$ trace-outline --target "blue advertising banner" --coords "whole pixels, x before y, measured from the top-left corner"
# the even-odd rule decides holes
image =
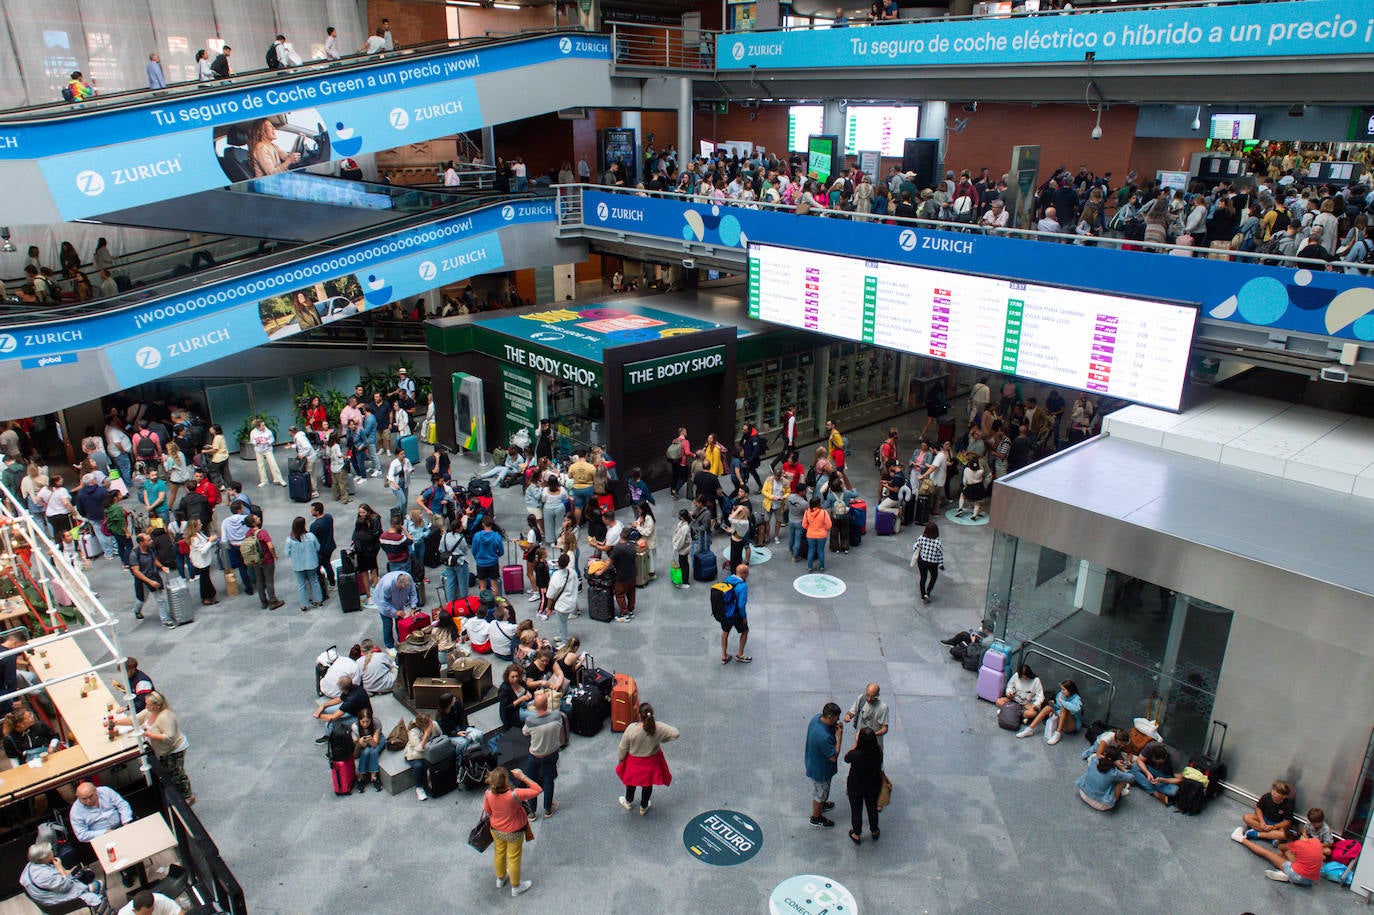
[[[0,124],[0,159],[31,159],[89,150],[94,145],[109,145],[210,127],[218,127],[300,109],[351,102],[420,87],[440,90],[436,98],[445,98],[453,81],[566,58],[611,60],[609,39],[601,35],[545,36],[473,51],[458,51],[421,58],[381,59],[375,65],[311,73],[256,86],[215,88],[215,84],[205,84],[199,92],[170,100],[158,99],[136,106],[14,125]],[[340,150],[340,157],[363,151],[360,146],[352,151]],[[370,144],[366,151],[387,148]]]
[[[1374,290],[1369,277],[1111,249],[886,225],[876,222],[823,218],[664,198],[645,198],[587,190],[582,201],[586,222],[591,227],[742,249],[751,241],[894,261],[1053,285],[1066,285],[1129,296],[1163,297],[1200,303],[1202,318],[1232,323],[1363,341],[1374,340]]]
[[[242,276],[182,294],[150,300],[112,312],[18,328],[0,334],[0,360],[21,359],[107,347],[111,354],[139,349],[148,336],[191,320],[209,319],[208,329],[223,315],[247,306],[257,324],[255,336],[228,316],[221,328],[234,342],[206,340],[203,345],[224,346],[232,352],[367,309],[374,308],[472,275],[502,269],[503,257],[495,231],[506,225],[554,222],[553,200],[526,200],[491,207]],[[293,310],[295,331],[276,305],[261,309],[260,302],[300,291],[306,301]],[[314,303],[315,317],[304,305]],[[355,284],[340,281],[354,275]],[[350,304],[336,301],[351,296]]]
[[[1210,7],[1188,7],[1122,11],[1094,10],[1089,14],[1057,14],[1015,18],[919,22],[878,26],[727,34],[715,43],[718,70],[777,69],[975,65],[985,66],[1081,62],[1090,50],[1098,62],[1354,55],[1374,53],[1374,2],[1367,0],[1291,0]]]

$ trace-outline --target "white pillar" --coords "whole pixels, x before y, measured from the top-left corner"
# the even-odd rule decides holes
[[[1085,560],[1080,560],[1074,600],[1075,608],[1081,609],[1098,616],[1102,616],[1108,569]]]
[[[833,135],[838,138],[832,173],[839,173],[845,161],[846,119],[846,111],[840,107],[839,100],[824,100],[823,107],[823,133]]]
[[[676,145],[679,163],[689,162],[694,150],[692,79],[683,77],[678,79],[677,134]]]
[[[948,103],[942,100],[927,100],[922,103],[919,128],[919,138],[938,140],[938,156],[936,181],[943,178],[948,133],[947,129],[949,114]]]

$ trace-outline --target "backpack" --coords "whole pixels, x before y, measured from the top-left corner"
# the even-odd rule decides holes
[[[61,96],[64,101],[69,102],[75,102],[75,95],[69,84],[61,89]]]
[[[1177,812],[1186,815],[1197,815],[1203,810],[1206,804],[1206,788],[1202,783],[1185,777],[1178,785],[1179,790],[1172,799],[1172,805]]]
[[[355,744],[351,734],[351,729],[340,722],[334,722],[330,729],[327,747],[327,757],[332,762],[353,759]]]
[[[964,655],[961,659],[961,663],[965,670],[976,672],[981,668],[983,656],[987,649],[984,645],[971,645],[967,647]]]
[[[734,585],[726,581],[720,581],[711,586],[710,593],[710,603],[712,616],[719,623],[723,623],[729,618],[734,617],[736,608],[735,604]]]
[[[261,545],[254,531],[239,544],[239,551],[246,566],[257,566],[262,564],[263,559]]]
[[[274,42],[269,48],[266,53],[265,58],[267,68],[271,70],[279,69],[281,66],[277,51],[277,46]]]
[[[158,455],[158,447],[150,432],[142,431],[135,435],[133,440],[134,446],[134,452],[137,457],[147,459],[155,459]]]
[[[1022,707],[1019,703],[1008,701],[998,710],[997,721],[1000,728],[1007,730],[1018,730],[1023,726]]]

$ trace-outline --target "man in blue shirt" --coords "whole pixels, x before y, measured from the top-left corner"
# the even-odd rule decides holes
[[[146,66],[146,72],[149,88],[153,90],[166,89],[166,80],[160,62],[160,57],[158,53],[154,52],[149,54],[149,61]]]
[[[724,583],[733,586],[726,603],[726,618],[721,622],[722,634],[721,639],[722,663],[728,663],[731,658],[728,647],[730,633],[732,629],[739,633],[738,653],[733,657],[743,663],[749,663],[753,659],[744,652],[749,630],[747,618],[748,582],[749,566],[746,562],[735,565],[735,572],[724,579]]]
[[[475,562],[479,589],[497,590],[500,573],[500,563],[505,551],[505,545],[501,534],[495,531],[492,519],[488,516],[482,520],[481,529],[472,539],[471,550]]]
[[[88,780],[79,784],[76,791],[77,799],[71,808],[70,819],[74,835],[80,842],[91,842],[111,831],[134,821],[135,817],[129,804],[113,789],[103,786],[98,788]]]
[[[370,411],[364,411],[364,417],[361,431],[366,445],[366,449],[363,455],[364,460],[363,471],[368,476],[375,477],[380,475],[380,462],[377,455],[379,423],[376,414]],[[370,473],[366,468],[366,464],[371,464]]]
[[[824,816],[825,811],[834,808],[834,803],[828,800],[831,782],[836,773],[841,731],[838,726],[841,710],[837,704],[829,701],[808,726],[805,750],[806,773],[812,784],[812,814],[809,822],[811,826],[819,828],[833,828],[835,822]]]
[[[397,617],[414,610],[418,605],[418,597],[417,590],[409,573],[405,571],[394,571],[382,576],[372,591],[372,597],[381,619],[384,646],[392,657],[396,656],[395,621]]]

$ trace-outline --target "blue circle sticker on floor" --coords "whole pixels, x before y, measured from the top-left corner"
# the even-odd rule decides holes
[[[946,511],[944,516],[948,522],[966,526],[982,526],[989,523],[989,516],[987,512],[981,512],[975,520],[972,516],[972,507],[967,508],[963,514],[959,514],[959,510],[956,505],[951,507]]]
[[[743,863],[756,855],[763,844],[763,833],[758,823],[748,816],[736,811],[720,809],[700,814],[689,821],[683,832],[683,844],[692,856],[708,864],[719,866],[729,866]]]
[[[769,547],[763,546],[751,546],[748,559],[748,563],[751,567],[763,564],[771,560],[772,556],[772,551]],[[724,562],[729,562],[729,548],[721,552],[721,557]]]
[[[857,915],[858,908],[854,896],[844,886],[829,878],[816,875],[800,875],[786,879],[774,889],[769,899],[769,915],[852,915]]]
[[[834,576],[823,573],[808,573],[798,577],[794,581],[794,589],[799,593],[805,596],[818,599],[828,599],[838,597],[845,593],[847,587],[844,581]]]

